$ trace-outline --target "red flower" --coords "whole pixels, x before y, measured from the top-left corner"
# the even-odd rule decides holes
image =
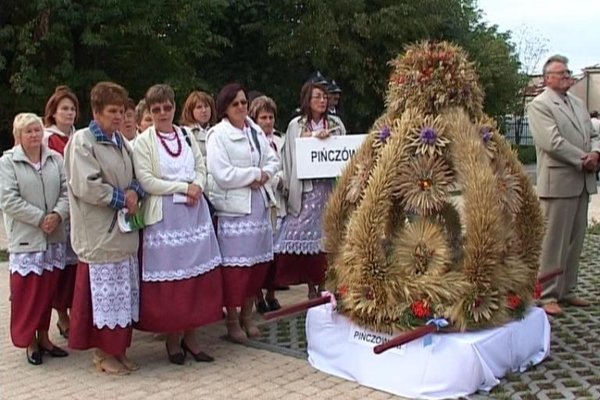
[[[540,282],[536,282],[535,288],[534,291],[534,299],[540,299],[542,294],[543,288],[542,284]]]
[[[516,294],[512,293],[514,294],[510,294],[507,298],[507,302],[508,308],[514,310],[521,306],[522,302],[521,297]]]
[[[339,295],[342,297],[346,297],[348,293],[348,287],[346,285],[342,285],[338,290]]]
[[[411,306],[411,310],[414,316],[418,318],[423,319],[430,317],[432,313],[429,305],[427,302],[423,300],[418,300],[420,301],[413,302]]]

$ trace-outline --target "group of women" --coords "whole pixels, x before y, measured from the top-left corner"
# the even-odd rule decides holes
[[[125,355],[135,329],[166,334],[165,346],[170,363],[184,365],[187,355],[200,362],[214,361],[201,347],[195,329],[222,319],[224,306],[229,339],[239,343],[261,334],[251,318],[255,297],[267,288],[265,301],[271,310],[279,307],[273,291],[277,285],[308,283],[310,297],[315,297],[327,266],[322,246],[321,215],[333,183],[331,179],[299,180],[296,174],[295,139],[346,134],[340,119],[328,115],[327,88],[315,83],[306,83],[301,90],[302,115],[291,120],[284,140],[275,134],[276,104],[264,95],[249,104],[246,91],[240,84],[227,84],[215,99],[203,92],[191,92],[184,105],[179,126],[174,124],[176,109],[175,94],[170,86],[161,84],[148,88],[144,101],[135,108],[123,86],[110,82],[99,82],[91,91],[92,120],[87,127],[75,132],[74,125],[79,112],[77,97],[66,87],[59,87],[47,103],[44,121],[31,112],[17,115],[13,128],[15,146],[0,158],[0,201],[10,242],[11,336],[15,347],[25,347],[28,362],[42,365],[44,355],[63,358],[68,353],[51,342],[48,333],[52,307],[58,311],[58,331],[69,340],[70,349],[96,349],[92,359],[98,370],[113,374],[127,374],[140,367]]]

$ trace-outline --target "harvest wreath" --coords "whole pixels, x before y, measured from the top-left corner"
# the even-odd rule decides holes
[[[483,96],[474,67],[461,48],[446,42],[422,42],[408,47],[405,53],[391,62],[393,69],[389,83],[385,113],[375,123],[363,145],[347,166],[328,202],[324,219],[325,245],[329,260],[327,289],[336,296],[337,310],[361,326],[387,333],[411,330],[444,319],[454,330],[477,329],[497,326],[521,317],[535,297],[541,242],[544,232],[544,220],[532,185],[511,147],[499,133],[495,122],[483,114]],[[456,203],[457,190],[462,194],[462,213]]]

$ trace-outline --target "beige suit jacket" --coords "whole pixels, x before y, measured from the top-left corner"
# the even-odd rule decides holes
[[[582,101],[571,94],[567,94],[568,100],[572,106],[565,102],[563,97],[551,89],[547,89],[535,98],[528,107],[527,111],[529,124],[536,148],[537,158],[537,190],[539,198],[563,198],[579,196],[585,190],[590,194],[597,193],[595,173],[583,170],[581,157],[592,151],[600,152],[600,142],[598,133],[593,130],[588,113]]]

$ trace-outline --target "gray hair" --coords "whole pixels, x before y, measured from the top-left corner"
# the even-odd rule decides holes
[[[16,142],[19,142],[20,136],[23,130],[28,126],[33,123],[39,123],[43,130],[44,125],[42,119],[37,115],[33,113],[18,113],[15,117],[13,124],[13,135]]]
[[[546,76],[548,67],[551,63],[556,62],[561,63],[567,65],[569,61],[567,57],[560,55],[557,54],[552,56],[547,59],[543,66],[543,75]]]

